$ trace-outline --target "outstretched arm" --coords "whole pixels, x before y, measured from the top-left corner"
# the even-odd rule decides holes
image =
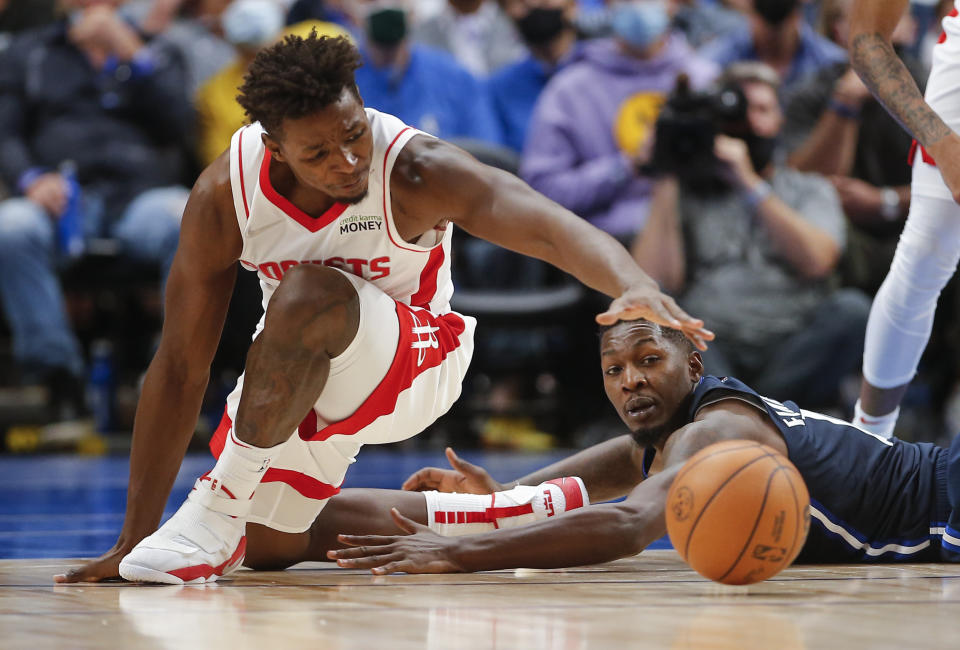
[[[656,284],[634,261],[624,247],[613,238],[534,190],[515,176],[482,164],[458,147],[430,138],[416,137],[405,148],[391,179],[395,215],[399,204],[405,222],[417,233],[426,232],[436,225],[438,215],[455,223],[475,235],[509,249],[546,261],[578,278],[583,283],[614,298],[609,310],[597,317],[598,323],[611,324],[620,319],[643,318],[684,331],[701,350],[714,335],[703,328],[703,322],[688,315],[669,297],[661,293]]]
[[[484,468],[462,459],[450,448],[445,449],[451,469],[427,467],[417,471],[404,482],[402,489],[412,491],[435,490],[442,492],[454,492],[478,494],[488,494],[509,489],[521,485],[534,486],[546,481],[567,476],[576,476],[582,479],[592,502],[601,502],[624,496],[642,480],[641,466],[643,451],[627,434],[592,446],[571,456],[505,484],[495,481]]]
[[[600,563],[636,554],[666,533],[665,512],[666,497],[673,479],[687,459],[710,444],[728,439],[751,439],[770,445],[785,455],[787,447],[774,425],[755,407],[733,400],[725,400],[700,410],[696,421],[680,429],[670,437],[664,449],[665,470],[639,484],[623,502],[591,506],[571,511],[559,517],[516,528],[460,537],[441,537],[426,527],[393,512],[394,521],[408,535],[386,536],[339,536],[339,541],[352,547],[328,552],[328,557],[346,568],[368,568],[379,574],[399,572],[420,573],[465,572],[521,567],[552,568]]]
[[[871,91],[886,108],[926,149],[935,160],[955,200],[960,200],[960,138],[925,101],[916,83],[893,49],[890,37],[908,4],[908,0],[856,0],[851,18],[850,55],[852,64]]]
[[[119,562],[139,541],[157,528],[170,491],[195,427],[209,375],[209,367],[218,344],[235,280],[241,241],[232,206],[227,155],[223,155],[203,173],[193,189],[184,214],[178,250],[167,282],[164,324],[159,347],[147,371],[135,418],[130,464],[130,475],[124,524],[115,546],[100,558],[57,578],[57,582],[95,581],[118,577]]]

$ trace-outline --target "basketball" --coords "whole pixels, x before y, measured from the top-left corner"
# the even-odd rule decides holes
[[[706,578],[729,585],[752,584],[772,577],[791,564],[803,546],[809,526],[809,495],[802,477],[790,461],[771,447],[747,440],[731,440],[710,445],[693,456],[683,466],[671,485],[666,502],[666,520],[668,533],[673,546],[690,567]]]

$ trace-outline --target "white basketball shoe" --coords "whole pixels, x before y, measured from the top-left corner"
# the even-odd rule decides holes
[[[238,501],[220,482],[205,475],[198,480],[187,499],[177,512],[154,533],[141,541],[120,563],[119,574],[127,581],[175,584],[212,582],[238,568],[244,559],[246,547],[245,525],[252,501]]]

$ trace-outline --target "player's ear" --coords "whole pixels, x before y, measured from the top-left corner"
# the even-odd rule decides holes
[[[261,134],[261,138],[264,145],[271,153],[271,157],[279,162],[285,162],[284,158],[277,140],[267,132],[265,131]]]
[[[704,367],[701,355],[698,351],[692,351],[689,356],[688,361],[688,369],[690,378],[693,382],[697,382],[702,376],[704,372]]]

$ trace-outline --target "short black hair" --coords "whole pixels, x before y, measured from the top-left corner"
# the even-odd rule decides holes
[[[278,43],[259,52],[251,64],[242,84],[237,99],[251,121],[259,121],[268,133],[278,132],[284,119],[298,119],[318,111],[336,102],[346,87],[359,97],[353,72],[362,65],[361,54],[347,37],[319,37],[314,29],[307,38],[290,35]]]
[[[600,339],[611,329],[623,323],[646,323],[659,329],[664,338],[668,340],[681,350],[688,353],[696,351],[696,348],[690,339],[680,330],[657,324],[645,319],[641,318],[630,320],[621,320],[609,325],[601,325],[598,330],[598,335]]]

